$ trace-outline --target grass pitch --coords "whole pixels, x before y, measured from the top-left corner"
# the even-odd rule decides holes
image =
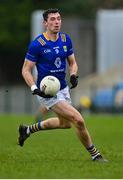
[[[108,163],[102,163],[92,162],[88,153],[78,140],[74,128],[67,130],[56,130],[42,131],[38,133],[33,134],[25,143],[24,147],[18,147],[17,142],[18,133],[17,131],[18,125],[22,123],[29,124],[33,122],[33,116],[0,115],[0,179],[6,178],[9,179],[13,178],[19,179],[23,178],[36,179],[50,179],[48,178],[57,179],[63,179],[61,178],[70,179],[76,179],[78,178],[83,179],[88,179],[105,178],[109,179],[114,178],[118,179],[123,178],[123,116],[109,115],[90,115],[85,117],[87,126],[93,138],[94,143],[102,153],[109,161]]]

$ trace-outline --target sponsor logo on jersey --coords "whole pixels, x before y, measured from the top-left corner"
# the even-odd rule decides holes
[[[50,53],[52,51],[50,49],[46,49],[45,48],[44,53]]]
[[[67,46],[63,46],[64,52],[67,52]]]
[[[59,46],[55,46],[57,47],[53,47],[53,49],[59,49]]]
[[[54,63],[57,68],[60,68],[61,66],[61,61],[60,57],[58,57],[56,58]]]
[[[66,70],[63,68],[61,69],[50,70],[51,73],[64,72]]]

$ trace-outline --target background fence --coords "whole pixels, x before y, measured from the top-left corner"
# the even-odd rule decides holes
[[[29,113],[34,113],[37,107],[38,107],[38,103],[35,96],[32,95],[29,88],[22,86],[9,86],[7,87],[1,87],[0,96],[0,113],[22,113],[20,114]]]

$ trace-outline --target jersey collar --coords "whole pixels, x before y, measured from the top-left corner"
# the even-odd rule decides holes
[[[58,37],[56,41],[54,41],[50,40],[45,31],[43,34],[43,35],[47,41],[49,41],[56,42],[59,38],[59,34],[58,32]]]

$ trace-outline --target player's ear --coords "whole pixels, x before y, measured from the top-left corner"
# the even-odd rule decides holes
[[[46,28],[47,26],[47,21],[45,20],[44,19],[43,23]]]

